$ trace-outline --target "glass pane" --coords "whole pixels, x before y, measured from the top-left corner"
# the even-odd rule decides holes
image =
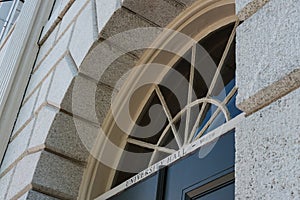
[[[137,158],[138,159],[134,159],[132,156],[132,154],[129,154],[123,153],[119,162],[119,167],[122,169],[130,169],[133,165],[135,170],[137,172],[144,170],[148,167],[148,162],[141,162],[141,160]],[[124,182],[133,176],[137,174],[136,173],[125,171],[121,171],[117,170],[115,175],[112,186],[112,188]],[[136,145],[128,143],[125,148],[126,151],[131,152],[146,153],[153,152],[153,150],[138,146],[139,145]],[[148,155],[148,160],[146,161],[150,161],[151,155],[151,154]]]
[[[153,144],[157,143],[164,129],[167,125],[168,123],[166,119],[165,113],[163,112],[162,105],[159,99],[159,98],[155,92],[153,92],[150,98],[143,109],[136,123],[137,125],[139,125],[134,127],[132,133],[130,134],[130,138],[132,138],[145,142]],[[150,118],[150,108],[156,105],[160,105],[161,109],[157,112],[155,114],[155,118]],[[157,127],[156,132],[149,128],[150,129],[140,129],[139,126],[142,127],[153,126]],[[165,124],[163,126],[162,124],[165,120]]]
[[[210,119],[213,114],[217,109],[217,106],[213,105],[209,105],[209,109],[207,111],[194,136],[195,138]],[[210,126],[206,129],[203,135],[217,128],[223,124],[226,123],[226,120],[223,112],[221,111],[213,121]],[[230,114],[230,117],[233,118],[240,114],[241,112],[236,106],[235,101],[236,103],[236,99],[237,93],[235,93],[233,97],[229,100],[226,106]],[[214,96],[213,98],[223,102],[224,99],[226,95],[227,96],[234,87],[235,85],[235,79],[234,79],[230,81],[220,93],[218,96]]]

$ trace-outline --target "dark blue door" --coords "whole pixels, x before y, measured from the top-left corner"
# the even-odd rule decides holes
[[[187,158],[183,159],[168,167],[168,171],[166,180],[165,195],[165,200],[186,199],[187,193],[201,187],[213,182],[213,181],[233,172],[234,168],[234,155],[235,151],[234,146],[234,135],[233,131],[222,136],[208,154],[204,157],[200,156],[201,152],[206,150],[201,149],[195,152]],[[232,195],[234,194],[233,188],[234,187],[230,186],[223,190],[215,190],[217,194],[227,192],[229,196],[222,199],[234,199]],[[210,199],[212,194],[205,197],[203,195],[203,199]],[[210,191],[217,185],[211,185]],[[232,190],[228,193],[227,190],[231,190]],[[202,148],[208,148],[207,146]],[[217,198],[213,199],[217,200]]]

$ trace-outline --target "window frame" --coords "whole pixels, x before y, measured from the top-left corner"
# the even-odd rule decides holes
[[[226,32],[229,35],[221,36],[221,38],[226,38],[224,46],[224,50],[221,54],[220,60],[214,61],[217,66],[215,71],[213,73],[213,77],[210,85],[207,85],[207,92],[200,97],[192,100],[192,88],[197,84],[193,81],[196,77],[195,73],[198,71],[196,66],[197,60],[201,60],[202,56],[206,56],[207,51],[198,44],[202,41],[205,41],[206,37],[199,41],[192,44],[185,54],[189,52],[191,63],[188,62],[188,68],[182,73],[187,71],[191,74],[184,78],[189,81],[187,99],[184,109],[183,107],[179,112],[177,110],[172,117],[171,108],[166,94],[163,94],[162,90],[159,85],[169,74],[165,72],[163,78],[159,79],[159,83],[153,83],[153,85],[149,91],[149,93],[156,95],[157,99],[158,99],[155,104],[159,101],[164,110],[164,114],[167,118],[167,125],[162,129],[163,131],[159,137],[158,142],[153,142],[142,140],[142,138],[127,136],[126,141],[125,152],[128,144],[141,148],[141,152],[145,149],[153,151],[148,166],[149,167],[159,161],[155,157],[161,153],[170,154],[177,152],[176,148],[170,148],[162,145],[162,141],[168,134],[173,136],[177,146],[179,149],[195,140],[199,139],[202,135],[207,133],[218,117],[224,115],[225,124],[233,117],[231,112],[228,109],[228,103],[234,99],[237,92],[237,88],[234,83],[234,73],[226,73],[226,77],[229,75],[231,81],[227,82],[225,86],[222,79],[222,84],[221,97],[215,96],[213,91],[217,86],[217,78],[224,78],[221,72],[228,63],[225,62],[229,55],[230,50],[234,44],[236,29],[239,23],[238,20],[211,32],[218,34]],[[176,130],[175,125],[176,121],[183,117],[184,115],[189,116],[193,107],[198,105],[201,107],[196,122],[192,124],[190,118],[186,117],[182,123],[185,125],[183,132],[184,138],[180,139],[179,130]],[[205,117],[207,113],[205,110],[209,104],[216,106],[216,110],[211,110],[212,112],[207,121],[203,121],[203,127],[198,128],[201,116]],[[119,180],[114,179],[112,186],[113,188],[123,181],[128,175],[121,172],[117,171],[115,176],[119,176],[121,173],[123,177]],[[173,68],[176,66],[182,67],[180,60],[190,60],[185,56],[181,57],[173,65],[167,64]],[[144,104],[144,108],[148,107],[149,102],[147,98]],[[198,55],[196,51],[200,51],[200,47],[205,53]],[[193,129],[188,130],[186,125],[192,126]],[[223,45],[217,48],[223,49]],[[231,85],[229,91],[227,85]],[[146,108],[146,113],[150,109]],[[127,160],[124,158],[120,160]],[[180,88],[183,85],[179,85]]]

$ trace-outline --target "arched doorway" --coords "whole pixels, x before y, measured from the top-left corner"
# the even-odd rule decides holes
[[[96,197],[97,191],[106,191],[112,188],[119,187],[121,183],[147,167],[151,166],[162,159],[179,152],[201,137],[235,117],[240,113],[235,106],[235,96],[237,90],[234,85],[235,57],[234,42],[235,30],[238,24],[235,14],[233,1],[225,0],[221,1],[206,1],[196,4],[188,9],[170,24],[168,28],[187,35],[194,41],[180,46],[181,57],[162,50],[152,49],[145,53],[140,63],[144,64],[157,63],[168,66],[181,76],[182,80],[175,80],[174,91],[179,90],[185,99],[181,102],[176,101],[176,94],[162,85],[172,85],[173,75],[172,70],[161,70],[158,77],[161,85],[146,85],[133,96],[129,96],[132,108],[131,113],[136,123],[141,126],[149,125],[149,111],[152,106],[158,104],[162,107],[164,112],[157,113],[156,123],[161,125],[160,115],[165,115],[167,121],[162,124],[162,129],[155,134],[150,133],[151,137],[135,137],[140,134],[135,125],[128,125],[129,134],[123,134],[111,113],[106,119],[106,129],[108,138],[118,137],[117,145],[123,150],[115,158],[115,170],[105,166],[95,160],[91,161],[88,167],[89,173],[84,180],[90,180],[89,185],[82,190],[89,190],[89,195]],[[193,188],[181,195],[181,198],[196,199],[203,194],[198,190],[206,192],[216,190],[222,185],[225,177],[226,186],[232,187],[232,174],[233,166],[225,165],[222,169],[206,176],[197,182],[193,181],[187,184],[194,185],[202,183],[199,187]],[[234,148],[233,133],[230,132],[223,137],[215,148],[219,156],[226,158],[229,163],[234,164]],[[131,74],[127,81],[127,89],[125,85],[117,98],[122,99],[127,92],[132,88],[136,80],[141,80],[147,76],[148,70],[140,69]],[[169,34],[162,35],[155,42],[160,46],[176,43],[176,37]],[[142,162],[131,163],[135,160],[127,159],[125,151],[150,155]],[[154,187],[155,188],[162,183],[157,180],[166,178],[163,172],[153,175],[149,180],[156,176],[157,182]],[[123,170],[128,165],[142,164],[134,171]],[[232,149],[227,156],[221,154],[223,148]],[[214,181],[217,182],[207,190],[205,185]],[[203,179],[213,178],[210,182],[204,183]],[[105,144],[101,144],[100,150],[105,151]],[[202,161],[213,167],[213,163]],[[133,185],[138,185],[139,181],[133,181]],[[215,67],[207,68],[204,63]],[[175,181],[163,182],[167,183],[163,188],[170,183]],[[184,81],[189,83],[182,87]],[[221,142],[225,144],[217,148]],[[122,109],[121,102],[118,109]],[[106,198],[105,195],[98,198]],[[168,177],[173,177],[169,173]],[[184,187],[182,191],[188,188]],[[226,173],[222,174],[225,169]],[[182,126],[178,124],[186,124]]]

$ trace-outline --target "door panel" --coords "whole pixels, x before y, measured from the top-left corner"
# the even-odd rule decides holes
[[[220,138],[210,152],[203,158],[199,158],[199,152],[205,149],[201,149],[197,151],[188,157],[181,160],[175,163],[168,168],[167,178],[166,181],[165,200],[171,200],[184,199],[183,195],[184,189],[190,188],[190,190],[195,189],[192,187],[212,177],[216,177],[217,174],[223,175],[229,171],[233,171],[234,163],[234,156],[235,152],[234,145],[234,137],[233,130]]]

